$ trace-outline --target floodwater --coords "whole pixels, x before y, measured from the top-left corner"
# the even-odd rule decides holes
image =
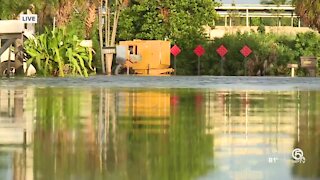
[[[0,79],[0,180],[98,180],[102,179],[139,180],[143,179],[158,180],[169,180],[245,179],[320,179],[320,78],[220,77],[151,77],[119,76],[115,77],[97,76],[86,79],[82,78],[44,78]]]

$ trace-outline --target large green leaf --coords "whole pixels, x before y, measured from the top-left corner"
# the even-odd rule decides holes
[[[88,69],[93,70],[92,65],[92,53],[90,49],[80,46],[80,41],[78,37],[72,34],[68,34],[64,29],[57,29],[53,31],[46,29],[45,33],[38,36],[33,40],[27,40],[25,43],[26,52],[31,57],[28,61],[29,65],[34,64],[39,74],[46,75],[56,75],[55,72],[59,72],[59,76],[63,77],[64,75],[65,67],[71,67],[70,71],[67,71],[68,74],[75,75],[88,76]]]

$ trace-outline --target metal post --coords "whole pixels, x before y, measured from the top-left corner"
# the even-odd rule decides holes
[[[198,56],[198,76],[200,76],[200,67],[201,69],[200,64],[200,56]]]
[[[225,26],[226,28],[228,23],[227,22],[227,16],[225,16]]]
[[[244,60],[244,76],[247,76],[247,62],[245,57]]]
[[[106,74],[109,75],[108,68],[106,67],[109,67],[108,58],[108,54],[104,54],[104,58],[105,64],[104,62],[105,66],[105,68],[104,66],[105,70]]]
[[[222,57],[220,63],[220,76],[223,76],[224,72],[224,57]]]
[[[129,76],[130,72],[129,66],[126,67],[127,71],[127,76],[128,74]]]
[[[294,22],[293,11],[291,14],[291,26],[294,27]]]
[[[105,8],[106,6],[106,11],[104,17],[104,27],[105,31],[104,33],[105,37],[104,41],[105,47],[109,47],[110,45],[109,36],[110,38],[110,30],[109,23],[110,19],[109,12],[109,8],[106,4]],[[104,65],[105,70],[105,72],[108,76],[109,75],[108,68],[111,65],[108,62],[108,56],[106,53],[104,56],[105,66]]]
[[[25,128],[23,131],[23,144],[25,148],[28,144],[27,139],[27,132]]]
[[[102,32],[103,34],[102,19],[102,11],[100,6],[99,8],[99,12],[98,10],[99,18],[99,33],[100,49],[100,53],[102,54],[100,54],[102,69],[102,73],[105,74],[105,69],[104,54],[102,53],[103,43],[103,36]]]
[[[7,63],[8,61],[7,66],[7,75],[6,73],[7,77],[10,77],[11,65],[11,44],[8,49],[9,53],[8,55],[8,59]]]
[[[174,56],[174,75],[176,75],[177,68],[176,67],[176,56]]]
[[[282,27],[281,20],[283,18],[279,17],[279,22],[278,20],[279,24],[279,28],[281,25]]]

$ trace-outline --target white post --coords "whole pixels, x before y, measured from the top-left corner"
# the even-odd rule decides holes
[[[278,17],[278,27],[282,26],[281,25],[281,19],[282,18]]]
[[[249,27],[249,9],[246,9],[246,26]]]
[[[53,31],[55,31],[56,21],[56,17],[53,17]]]
[[[299,17],[298,26],[299,27],[301,27],[301,19]]]
[[[227,16],[225,16],[225,27],[227,27]]]
[[[291,77],[295,77],[295,68],[292,67],[291,70]]]

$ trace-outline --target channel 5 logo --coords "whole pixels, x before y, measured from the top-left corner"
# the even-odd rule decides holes
[[[299,148],[295,148],[292,152],[292,157],[295,163],[305,163],[306,159],[304,156],[303,150],[302,150]]]

